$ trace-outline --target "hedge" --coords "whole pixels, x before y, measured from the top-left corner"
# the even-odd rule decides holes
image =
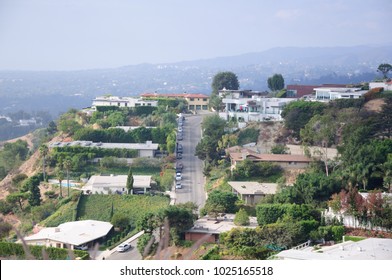
[[[0,257],[8,257],[11,259],[31,259],[42,260],[46,259],[51,260],[63,260],[75,258],[79,258],[83,260],[91,259],[87,251],[75,250],[74,251],[62,248],[46,247],[35,245],[28,245],[29,250],[32,256],[30,257],[27,256],[22,244],[13,243],[7,242],[0,242]]]

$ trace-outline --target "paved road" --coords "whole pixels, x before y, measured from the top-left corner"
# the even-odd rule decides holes
[[[141,260],[142,258],[136,246],[137,246],[137,239],[133,240],[135,241],[130,242],[131,246],[132,246],[131,249],[125,252],[118,252],[116,251],[106,258],[108,260]]]
[[[205,179],[202,172],[204,163],[195,156],[195,148],[201,137],[201,124],[203,117],[202,115],[192,115],[186,117],[183,128],[184,132],[184,136],[183,140],[179,142],[183,147],[183,157],[181,161],[183,163],[182,182],[182,189],[176,189],[176,203],[183,203],[191,201],[197,204],[200,208],[204,206],[206,197],[204,189]]]

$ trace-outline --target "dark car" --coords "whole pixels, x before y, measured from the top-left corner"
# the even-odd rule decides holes
[[[179,159],[182,159],[182,153],[177,153],[177,157],[175,158]]]

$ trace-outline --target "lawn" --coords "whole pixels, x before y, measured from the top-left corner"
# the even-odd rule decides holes
[[[159,210],[168,206],[170,201],[169,197],[163,196],[135,195],[119,195],[115,194],[111,195],[95,194],[87,196],[82,196],[79,206],[78,213],[78,220],[86,220],[90,219],[110,222],[112,215],[118,212],[125,213],[130,219],[132,226],[135,226],[138,219],[148,212],[156,212]]]

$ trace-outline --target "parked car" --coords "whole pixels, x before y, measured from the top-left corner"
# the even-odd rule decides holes
[[[177,181],[176,184],[176,189],[182,189],[182,185],[180,181]]]
[[[117,251],[120,252],[124,252],[130,249],[131,247],[131,245],[127,243],[123,243],[121,244],[117,247]]]
[[[74,247],[75,250],[81,250],[85,251],[88,250],[88,246],[84,244],[77,246]]]
[[[182,174],[179,172],[177,172],[176,175],[175,179],[176,177],[176,181],[178,181],[182,179]]]
[[[176,171],[177,173],[182,171],[183,167],[183,166],[182,162],[177,162],[176,167]]]
[[[175,158],[179,159],[182,159],[182,153],[177,153],[177,157]]]

